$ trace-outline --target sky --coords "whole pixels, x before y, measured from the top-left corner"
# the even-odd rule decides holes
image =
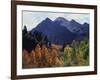
[[[53,21],[58,17],[63,17],[68,20],[71,21],[73,19],[78,22],[78,23],[83,24],[86,22],[87,23],[89,23],[90,19],[90,15],[88,13],[84,14],[86,13],[81,14],[83,13],[72,13],[62,12],[64,13],[58,12],[45,12],[41,11],[43,12],[38,11],[40,12],[36,11],[23,11],[22,14],[22,26],[23,28],[25,24],[27,27],[27,29],[28,31],[36,27],[40,22],[44,20],[48,17],[49,18]]]

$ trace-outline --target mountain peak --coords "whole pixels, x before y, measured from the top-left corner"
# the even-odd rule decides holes
[[[76,22],[73,18],[70,22]]]
[[[54,20],[57,21],[69,21],[63,17],[58,17]]]
[[[73,19],[69,22],[72,24],[79,25],[82,25],[80,23]]]
[[[89,25],[89,24],[85,22],[83,25]]]
[[[47,17],[45,20],[46,21],[53,21],[51,19]]]

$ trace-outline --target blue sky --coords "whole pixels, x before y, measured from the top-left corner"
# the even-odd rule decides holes
[[[68,20],[70,21],[70,20],[74,19],[75,20],[81,24],[85,23],[85,22],[89,23],[90,19],[90,15],[88,14],[76,13],[72,13],[62,12],[64,13],[58,12],[43,12],[29,11],[23,11],[22,14],[23,18],[23,22],[22,26],[26,25],[28,30],[28,31],[35,27],[42,21],[46,18],[48,17],[49,18],[53,21],[54,20],[58,17],[63,17]]]

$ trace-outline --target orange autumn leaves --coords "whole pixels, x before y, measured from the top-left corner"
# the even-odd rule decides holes
[[[51,67],[62,66],[63,65],[63,61],[61,59],[59,54],[57,53],[59,53],[57,49],[52,47],[53,48],[48,48],[44,45],[41,46],[41,48],[39,44],[38,44],[35,49],[30,52],[32,53],[27,52],[29,51],[23,50],[23,61],[22,59],[23,63],[23,68],[34,68],[41,67],[39,68],[44,67]]]
[[[26,50],[24,48],[23,53],[23,59],[22,57],[23,68],[38,68],[53,67],[60,67],[75,66],[88,66],[89,64],[89,43],[87,39],[84,40],[79,42],[75,42],[77,41],[70,43],[72,44],[68,44],[64,47],[63,51],[59,50],[62,48],[61,46],[52,44],[52,46],[50,47],[48,47],[44,44],[41,45],[37,44],[35,48],[36,49],[33,49],[30,53]]]

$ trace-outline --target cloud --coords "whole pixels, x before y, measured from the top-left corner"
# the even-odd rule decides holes
[[[75,13],[66,13],[68,12],[64,13],[52,12],[39,12],[27,11],[23,11],[23,15],[22,13],[23,17],[23,26],[26,25],[28,29],[29,30],[30,30],[35,27],[37,26],[35,25],[37,25],[46,18],[48,17],[49,18],[52,20],[54,20],[58,17],[63,17],[70,21],[71,20],[73,19],[82,24],[85,22],[89,23],[90,19],[89,21],[90,17],[89,19],[89,14]]]

